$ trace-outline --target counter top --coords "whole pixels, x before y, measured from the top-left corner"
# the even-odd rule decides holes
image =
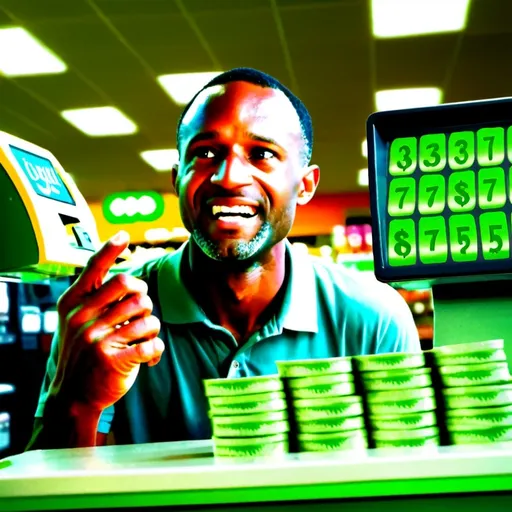
[[[268,499],[316,499],[320,497],[350,497],[461,492],[512,491],[512,443],[408,449],[385,449],[319,454],[312,453],[288,454],[272,459],[221,459],[213,457],[211,441],[185,442],[26,452],[0,461],[0,497],[8,504],[37,501],[41,507],[46,498],[64,499],[68,506],[75,499],[90,499],[90,508],[96,507],[94,498],[102,496],[101,505],[105,506],[109,496],[133,506],[129,496],[144,495],[144,505],[253,502]],[[13,506],[2,510],[22,510]]]

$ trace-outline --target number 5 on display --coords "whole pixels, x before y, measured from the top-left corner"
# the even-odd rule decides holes
[[[475,218],[469,214],[452,215],[449,219],[449,232],[450,250],[451,256],[454,262],[468,262],[477,260],[478,252],[478,245],[477,232]]]

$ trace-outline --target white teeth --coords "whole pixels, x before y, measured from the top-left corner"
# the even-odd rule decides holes
[[[229,214],[233,215],[238,214],[255,215],[257,210],[253,207],[246,205],[239,205],[230,207],[226,206],[222,206],[214,205],[212,208],[212,212],[214,216],[221,214]]]

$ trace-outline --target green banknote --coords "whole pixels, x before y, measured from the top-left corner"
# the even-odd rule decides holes
[[[436,447],[440,445],[440,440],[438,436],[427,438],[410,439],[390,440],[381,440],[375,441],[376,448],[427,448]]]
[[[299,434],[298,438],[300,451],[309,452],[326,452],[352,450],[362,450],[366,449],[368,445],[366,433],[364,430],[354,430],[347,432],[320,434]]]
[[[370,422],[374,429],[383,430],[388,430],[415,429],[435,426],[437,422],[435,413],[430,411],[431,412],[407,414],[382,416],[370,416]]]
[[[434,390],[430,386],[425,388],[409,389],[386,391],[377,391],[368,393],[367,399],[369,404],[395,402],[405,400],[422,398],[434,396]]]
[[[289,430],[289,423],[285,419],[284,421],[262,422],[253,422],[230,424],[217,424],[213,421],[212,428],[214,437],[221,438],[230,438],[251,437],[266,436],[288,432]]]
[[[210,408],[210,416],[226,416],[250,414],[286,410],[287,406],[285,399],[279,398],[277,399],[262,401],[257,401],[238,403],[228,403]]]
[[[280,455],[288,452],[288,437],[286,433],[260,437],[242,438],[221,438],[213,437],[213,441],[214,455],[221,457],[256,457]]]
[[[226,405],[231,405],[255,402],[266,402],[276,400],[285,399],[285,393],[282,391],[277,391],[273,392],[237,395],[227,396],[221,396],[209,397],[208,400],[211,408],[222,407]]]
[[[225,396],[281,391],[283,390],[283,384],[278,375],[271,375],[269,376],[247,377],[232,379],[208,379],[204,380],[205,392],[208,397]]]
[[[446,420],[447,428],[452,431],[471,431],[477,429],[483,429],[493,427],[512,427],[512,405],[497,407],[491,407],[468,409],[451,409],[446,411]]]
[[[438,437],[439,431],[437,427],[426,427],[415,429],[385,430],[376,430],[372,433],[375,441],[397,441],[417,439],[426,439]]]
[[[443,389],[445,404],[447,409],[462,409],[484,407],[498,407],[512,404],[512,384],[501,384],[503,385],[455,387]]]
[[[306,421],[331,418],[341,418],[345,417],[358,416],[363,414],[363,408],[362,397],[353,395],[347,396],[328,398],[303,399],[295,400],[293,403],[295,414],[298,421]]]
[[[440,367],[456,365],[468,365],[484,363],[499,362],[503,362],[507,361],[507,355],[503,349],[492,349],[488,350],[467,353],[449,354],[445,355],[441,354],[436,354],[435,357],[436,364]]]
[[[416,398],[386,402],[376,402],[369,405],[369,411],[371,416],[385,416],[406,414],[419,413],[433,411],[436,409],[436,402],[434,397],[427,397],[423,398]]]
[[[279,374],[282,377],[307,377],[343,373],[348,373],[352,372],[352,363],[350,357],[334,357],[336,358],[313,359],[285,361],[276,361]]]
[[[447,366],[439,367],[439,370],[444,386],[449,387],[453,387],[487,385],[503,383],[508,383],[511,379],[507,362],[492,362],[480,364]]]
[[[292,378],[288,379],[288,384],[291,389],[309,388],[322,385],[329,385],[345,383],[352,383],[354,380],[353,375],[349,373],[342,374],[333,374],[317,376],[308,377]]]
[[[364,421],[362,416],[355,416],[351,417],[346,417],[330,418],[315,420],[297,421],[297,428],[300,433],[331,433],[363,429],[364,427]]]
[[[377,354],[373,355],[357,356],[354,358],[358,369],[362,372],[377,371],[395,369],[420,368],[425,366],[425,359],[423,353],[390,353],[388,354]]]
[[[367,391],[387,391],[431,387],[432,381],[429,368],[419,368],[417,369],[388,371],[382,372],[367,372],[363,374],[364,378],[364,386]],[[378,374],[388,374],[379,378],[372,376],[373,373]]]
[[[512,441],[512,427],[494,427],[490,428],[468,431],[450,431],[450,436],[452,443],[457,445],[462,444],[478,444],[495,443],[508,442]]]
[[[325,398],[330,397],[336,397],[348,395],[353,395],[355,392],[355,386],[353,382],[342,383],[329,385],[318,385],[305,388],[301,388],[291,389],[291,395],[294,400],[303,399]]]

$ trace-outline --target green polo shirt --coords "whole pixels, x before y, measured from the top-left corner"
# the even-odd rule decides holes
[[[166,347],[160,363],[152,368],[142,365],[136,381],[125,397],[103,413],[98,430],[105,433],[112,429],[118,444],[186,440],[211,438],[211,431],[202,381],[209,378],[227,377],[232,378],[272,374],[278,372],[274,361],[394,352],[420,352],[418,334],[410,310],[398,293],[389,286],[310,256],[296,253],[288,243],[286,252],[287,272],[282,304],[277,314],[240,347],[229,331],[210,321],[192,297],[182,280],[182,265],[187,264],[188,244],[184,244],[178,251],[142,265],[129,272],[147,281],[154,306],[153,314],[161,320],[161,336]],[[54,340],[36,416],[41,416],[49,384],[55,372],[56,344]]]

